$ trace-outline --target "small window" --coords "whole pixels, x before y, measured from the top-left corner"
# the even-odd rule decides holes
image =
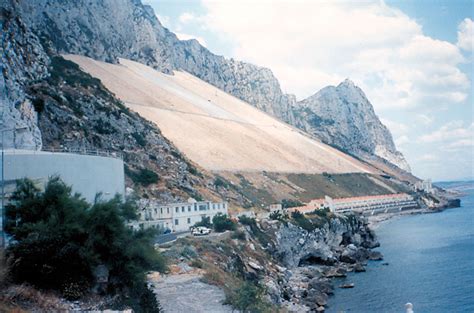
[[[163,208],[160,208],[160,213],[163,214]]]
[[[157,213],[157,209],[155,207],[154,211],[156,215]]]
[[[187,223],[190,224],[191,224],[191,218],[187,218]]]
[[[176,213],[179,213],[179,207],[176,207],[175,209]]]
[[[168,215],[170,212],[170,208],[168,206],[167,211]]]
[[[179,220],[177,219],[175,219],[175,225],[179,225]]]
[[[188,212],[191,212],[191,206],[188,206]]]
[[[194,208],[194,211],[197,211],[197,206],[195,204]]]
[[[183,206],[181,210],[183,212],[185,212],[185,207]]]

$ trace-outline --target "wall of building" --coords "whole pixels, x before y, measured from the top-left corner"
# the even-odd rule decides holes
[[[201,221],[203,217],[209,217],[211,220],[217,213],[228,214],[228,204],[225,202],[220,202],[216,203],[207,201],[201,201],[197,202],[191,198],[189,201],[185,202],[163,204],[152,200],[143,200],[139,203],[140,211],[140,220],[137,225],[140,227],[159,227],[165,229],[170,229],[174,231],[186,231],[196,223]]]
[[[79,192],[88,202],[93,202],[97,193],[101,192],[105,200],[111,198],[116,194],[124,194],[125,185],[123,160],[117,158],[89,155],[84,155],[69,153],[58,153],[24,150],[5,150],[5,158],[4,163],[5,169],[4,173],[6,181],[12,181],[26,177],[34,180],[46,182],[49,176],[59,175],[66,184],[71,185],[74,192]],[[0,161],[0,170],[2,165]]]

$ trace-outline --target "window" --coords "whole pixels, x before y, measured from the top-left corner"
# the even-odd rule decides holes
[[[170,212],[170,208],[168,206],[167,211],[168,215]]]
[[[154,208],[154,211],[156,215],[157,213],[157,208]]]
[[[179,225],[179,220],[177,219],[175,219],[175,225]]]
[[[214,202],[212,205],[213,209],[216,209],[216,206]]]
[[[185,207],[183,206],[181,210],[183,212],[185,212]]]
[[[179,207],[176,207],[175,209],[176,213],[179,213]]]
[[[163,208],[160,208],[160,213],[163,214]]]
[[[208,209],[206,205],[199,205],[199,211],[203,211]]]
[[[191,212],[191,206],[188,206],[188,212]]]
[[[190,224],[191,224],[191,218],[187,218],[187,223]]]
[[[197,207],[195,203],[194,207],[194,211],[197,211]]]

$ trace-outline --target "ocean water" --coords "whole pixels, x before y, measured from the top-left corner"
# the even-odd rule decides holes
[[[413,304],[415,313],[427,312],[432,313],[452,313],[463,312],[474,313],[474,182],[462,183],[446,183],[441,186],[461,190],[468,195],[462,198],[462,208],[449,209],[439,213],[399,217],[383,223],[375,230],[382,247],[378,248],[384,255],[384,262],[370,262],[365,273],[351,274],[346,278],[336,280],[335,286],[351,282],[355,284],[354,289],[342,289],[336,288],[334,296],[330,298],[327,312],[406,312],[404,305],[409,301]],[[390,265],[381,265],[386,261]]]

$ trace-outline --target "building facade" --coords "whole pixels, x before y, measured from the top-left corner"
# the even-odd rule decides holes
[[[292,208],[289,211],[298,211],[302,213],[309,213],[318,209],[328,208],[331,212],[342,213],[352,211],[362,213],[366,215],[372,215],[380,213],[388,213],[410,209],[418,208],[419,206],[412,196],[405,193],[400,193],[398,194],[391,194],[371,196],[340,198],[334,199],[328,196],[324,198],[312,200],[304,206]]]
[[[186,231],[196,223],[201,221],[203,217],[209,217],[211,221],[214,216],[219,213],[228,215],[228,202],[197,201],[191,198],[186,202],[166,203],[160,203],[155,200],[140,200],[139,205],[139,221],[136,222],[131,226],[137,228],[147,228],[151,227],[155,228],[168,229],[172,230],[173,232]]]

